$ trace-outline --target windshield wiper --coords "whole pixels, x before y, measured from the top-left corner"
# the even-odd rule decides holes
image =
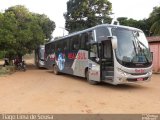
[[[148,48],[140,41],[139,40],[135,35],[136,41],[137,39],[138,46],[142,52],[145,57],[146,61],[149,63],[148,57],[146,55],[144,51],[140,46],[140,44],[146,48],[147,50]]]
[[[132,41],[134,48],[136,55],[138,55],[138,53],[136,47],[136,46],[133,40]]]
[[[139,40],[137,36],[139,36],[137,34],[133,34],[134,37],[137,43],[137,46],[140,50],[140,52],[141,50],[147,62],[149,62],[148,58],[145,53],[144,50],[139,46],[142,45],[147,51],[148,48]]]

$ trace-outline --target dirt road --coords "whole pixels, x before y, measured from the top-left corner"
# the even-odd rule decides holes
[[[7,76],[0,77],[0,113],[160,113],[160,74],[153,75],[152,80],[150,82],[139,85],[123,85],[115,86],[107,84],[93,85],[88,84],[85,79],[77,77],[66,75],[60,75],[56,76],[49,70],[41,69],[40,71],[30,64],[26,72],[17,72],[11,75]],[[29,62],[32,63],[32,61]]]

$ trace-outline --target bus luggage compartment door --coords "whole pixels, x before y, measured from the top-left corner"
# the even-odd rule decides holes
[[[94,62],[91,62],[90,60],[89,65],[89,80],[100,82],[100,65]]]

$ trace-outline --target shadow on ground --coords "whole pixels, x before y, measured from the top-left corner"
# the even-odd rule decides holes
[[[145,86],[144,87],[142,83],[142,86],[140,82],[140,84],[124,84],[114,85],[107,83],[101,82],[96,85],[92,85],[94,86],[101,87],[106,87],[111,89],[122,90],[126,90],[141,89],[147,89],[149,88]],[[86,78],[76,76],[63,73],[61,73],[57,76],[62,76],[68,78],[66,79],[77,80],[80,82],[86,82],[84,83],[89,84],[86,79]],[[46,72],[54,75],[53,71],[51,69],[50,71],[46,71]]]

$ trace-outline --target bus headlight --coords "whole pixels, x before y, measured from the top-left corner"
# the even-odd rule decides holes
[[[149,76],[153,75],[152,74],[152,70],[148,72]]]

